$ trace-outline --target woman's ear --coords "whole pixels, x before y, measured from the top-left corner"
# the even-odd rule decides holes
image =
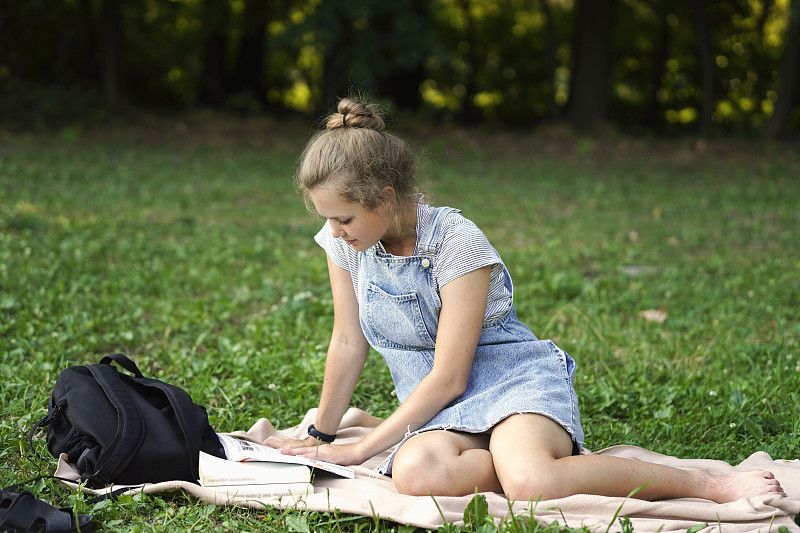
[[[387,185],[381,191],[384,203],[390,204],[390,208],[396,205],[397,195],[395,189],[391,186]]]

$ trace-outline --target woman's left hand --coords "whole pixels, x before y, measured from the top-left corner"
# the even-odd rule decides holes
[[[281,453],[288,455],[298,456],[310,459],[323,461],[345,466],[356,465],[362,464],[369,457],[365,457],[358,443],[344,445],[332,444],[321,444],[314,446],[288,448],[280,449]]]

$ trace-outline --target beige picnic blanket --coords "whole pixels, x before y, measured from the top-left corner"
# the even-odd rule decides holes
[[[764,496],[741,499],[733,503],[719,504],[706,500],[688,498],[649,502],[633,499],[580,495],[530,504],[526,502],[510,504],[501,494],[485,493],[490,513],[498,524],[512,511],[518,517],[530,517],[532,509],[535,520],[545,525],[555,521],[573,528],[586,527],[593,531],[606,532],[615,516],[628,517],[636,533],[682,531],[700,524],[707,524],[701,532],[735,532],[776,531],[783,525],[790,531],[800,531],[792,519],[800,510],[800,461],[775,461],[765,452],[756,452],[736,467],[721,461],[705,459],[684,459],[663,455],[637,447],[622,445],[592,453],[634,458],[686,469],[704,469],[719,472],[760,468],[772,471],[790,497]],[[387,450],[355,468],[355,480],[317,474],[314,481],[315,492],[301,497],[285,496],[269,501],[233,500],[195,484],[179,481],[160,483],[131,488],[129,492],[155,493],[181,489],[207,503],[244,506],[262,509],[267,506],[326,512],[337,510],[341,513],[368,516],[433,530],[446,523],[463,524],[463,513],[473,495],[461,497],[419,497],[400,495],[395,489],[390,478],[376,474],[374,470],[389,455]],[[356,441],[368,433],[380,420],[359,409],[350,408],[342,420],[337,441],[344,443]],[[259,442],[271,435],[305,437],[305,427],[314,421],[316,409],[311,409],[298,426],[277,431],[267,419],[260,419],[248,430],[230,434]],[[55,475],[79,480],[78,472],[61,459]],[[611,531],[621,529],[621,523],[611,524]]]

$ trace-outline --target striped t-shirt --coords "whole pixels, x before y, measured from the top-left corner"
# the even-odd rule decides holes
[[[439,237],[439,249],[432,273],[437,290],[449,282],[470,272],[486,266],[492,266],[491,271],[486,313],[484,323],[488,324],[504,316],[512,307],[511,281],[500,257],[481,230],[472,222],[458,213],[451,212],[441,222],[441,231]],[[356,295],[358,295],[358,252],[340,238],[333,238],[329,223],[327,222],[314,238],[318,244],[323,247],[335,264],[350,272]],[[425,204],[419,204],[417,214],[417,233],[418,239],[431,219],[435,208]],[[361,253],[372,254],[376,253],[387,254],[380,241],[371,248]]]

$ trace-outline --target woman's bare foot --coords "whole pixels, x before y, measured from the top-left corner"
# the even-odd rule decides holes
[[[762,470],[753,470],[749,471],[735,472],[722,475],[712,475],[709,484],[709,492],[706,497],[718,503],[728,503],[744,497],[772,494],[785,497],[786,494],[778,481],[771,472]]]

